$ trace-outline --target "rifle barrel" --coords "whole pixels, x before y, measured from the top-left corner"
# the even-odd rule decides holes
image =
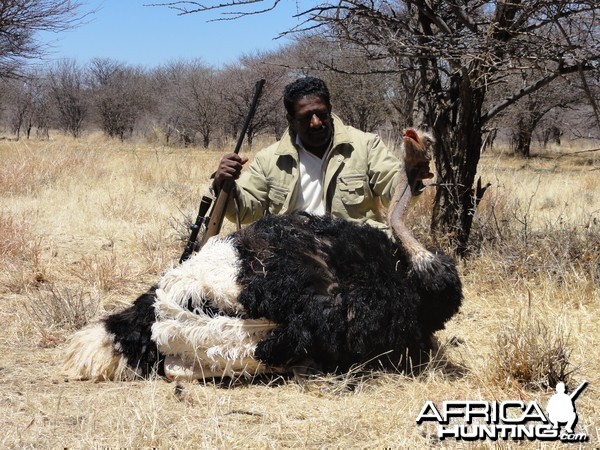
[[[588,382],[587,380],[584,380],[574,391],[573,390],[569,396],[573,401],[579,394],[580,394],[583,389],[587,386]]]
[[[247,130],[252,119],[254,115],[255,110],[263,88],[265,83],[265,79],[261,79],[256,82],[254,96],[250,108],[249,113],[246,117],[234,151],[235,154],[238,154],[240,150],[244,140]]]
[[[204,232],[200,245],[200,249],[206,243],[209,238],[219,234],[222,226],[229,199],[235,183],[228,180],[222,185],[216,201],[211,211],[205,233]],[[263,78],[256,82],[254,95],[251,104],[235,148],[234,153],[238,154],[240,150],[249,125],[254,115],[265,81]]]

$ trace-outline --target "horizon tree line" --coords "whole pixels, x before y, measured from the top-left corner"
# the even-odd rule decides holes
[[[285,84],[300,76],[310,74],[323,78],[329,84],[335,112],[348,123],[362,130],[382,133],[387,139],[398,140],[403,128],[423,125],[415,78],[409,74],[384,73],[386,63],[378,62],[380,73],[373,72],[374,63],[353,51],[336,49],[324,42],[315,47],[313,38],[300,41],[277,51],[243,56],[235,63],[220,69],[211,66],[200,59],[176,60],[151,68],[128,64],[111,58],[94,58],[85,66],[72,59],[60,60],[43,69],[34,66],[22,70],[20,76],[0,80],[0,130],[17,138],[48,138],[52,129],[61,131],[76,138],[86,131],[99,130],[109,137],[125,140],[133,137],[160,141],[167,145],[210,147],[236,137],[242,123],[254,82],[261,77],[268,81],[248,136],[249,141],[261,134],[279,138],[287,126],[282,105],[282,94]],[[553,91],[541,91],[516,104],[488,128],[492,137],[500,133],[516,154],[531,156],[531,146],[534,139],[544,146],[551,142],[560,143],[563,136],[596,138],[589,106],[572,81],[565,80]],[[311,61],[318,61],[325,53],[347,71],[332,71],[318,65],[310,69],[295,69]]]

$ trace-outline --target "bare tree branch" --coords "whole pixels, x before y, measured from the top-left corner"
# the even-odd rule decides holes
[[[509,96],[508,96],[501,102],[493,107],[486,113],[482,115],[482,120],[485,124],[487,122],[516,102],[520,99],[532,93],[537,91],[546,86],[560,76],[587,70],[593,70],[594,66],[590,64],[577,64],[577,65],[562,67],[557,71],[539,79]]]
[[[143,6],[166,7],[178,11],[178,15],[184,15],[216,10],[225,10],[229,8],[256,4],[265,2],[265,0],[231,0],[233,1],[211,5],[207,5],[199,2],[191,1],[180,1],[161,3],[146,4]],[[246,16],[260,14],[274,10],[282,0],[272,0],[271,5],[265,8],[248,11],[225,11],[220,13],[230,17],[222,17],[218,19],[214,19],[214,21],[225,20],[234,20]]]
[[[17,76],[19,67],[23,64],[24,60],[42,57],[47,47],[36,38],[36,33],[42,31],[56,33],[71,29],[79,25],[85,16],[79,13],[80,3],[72,0],[23,0],[15,1],[0,1],[0,79]]]

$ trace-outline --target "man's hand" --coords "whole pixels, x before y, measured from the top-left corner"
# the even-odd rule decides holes
[[[234,181],[239,178],[243,165],[248,161],[248,157],[239,155],[234,153],[230,153],[223,156],[215,173],[213,184],[214,189],[218,192],[221,188],[223,183],[229,180]]]

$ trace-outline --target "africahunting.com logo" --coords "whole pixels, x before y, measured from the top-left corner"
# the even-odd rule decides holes
[[[574,402],[587,385],[587,381],[583,381],[574,391],[567,395],[564,383],[560,382],[556,384],[556,393],[551,396],[544,410],[536,401],[527,402],[519,401],[444,401],[439,408],[431,401],[427,401],[421,410],[416,420],[418,425],[428,422],[437,422],[437,435],[440,440],[449,439],[471,441],[488,439],[495,441],[499,439],[506,440],[559,440],[563,442],[584,442],[588,440],[587,433],[575,433],[575,428],[578,418]]]

